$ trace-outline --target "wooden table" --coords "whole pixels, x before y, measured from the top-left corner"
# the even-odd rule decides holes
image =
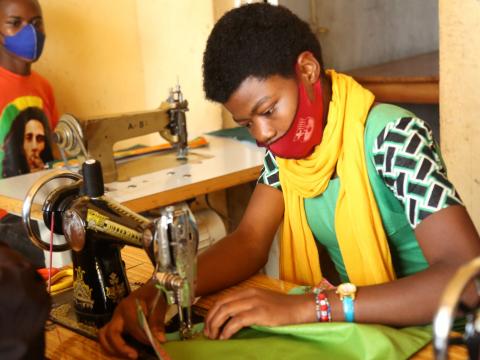
[[[167,155],[151,156],[139,159],[145,169],[146,163],[155,163],[158,170],[153,170],[147,173],[133,176],[127,181],[115,182],[106,184],[106,195],[125,205],[134,211],[139,212],[153,209],[213,192],[249,182],[257,179],[263,165],[264,151],[253,143],[241,142],[234,139],[212,136],[205,136],[210,144],[206,147],[192,150],[189,159],[186,163],[178,163],[173,154]],[[47,170],[0,180],[0,209],[4,209],[11,213],[20,215],[24,198],[32,185],[35,181],[53,170]],[[42,219],[40,205],[32,208],[32,219]]]
[[[99,343],[90,339],[86,338],[59,325],[54,325],[49,327],[46,333],[46,358],[54,360],[58,360],[113,359],[102,352]],[[122,253],[123,258],[126,264],[128,277],[131,282],[144,282],[152,275],[153,268],[151,264],[143,250],[130,247],[125,247]],[[285,293],[292,289],[295,285],[261,275],[257,275],[235,287],[256,287],[269,289]],[[458,360],[468,358],[467,353],[465,348],[461,346],[451,346],[449,353],[449,359]],[[433,349],[430,343],[411,358],[417,360],[426,360],[433,359]],[[219,294],[215,295],[201,299],[198,306],[204,309],[208,309]],[[228,289],[224,292],[232,291],[232,289]]]
[[[437,51],[386,63],[347,71],[348,74],[352,76],[361,84],[372,91],[376,97],[376,101],[383,102],[405,103],[428,104],[438,104],[439,100],[439,55]]]

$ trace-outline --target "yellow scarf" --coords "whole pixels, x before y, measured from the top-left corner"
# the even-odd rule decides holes
[[[304,198],[312,198],[324,193],[335,170],[340,180],[340,187],[335,214],[335,229],[340,249],[350,281],[358,285],[376,284],[392,281],[395,277],[390,252],[377,205],[370,184],[365,161],[364,148],[364,133],[366,118],[374,100],[373,94],[361,86],[350,77],[331,70],[326,72],[332,79],[332,97],[329,107],[328,117],[322,141],[308,158],[298,160],[277,158],[281,183],[285,204],[285,209],[280,252],[280,273],[283,279],[298,284],[317,284],[322,278],[317,250],[314,238],[308,225],[304,207]]]

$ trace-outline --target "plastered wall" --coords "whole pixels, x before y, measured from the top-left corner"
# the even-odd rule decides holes
[[[202,85],[202,63],[203,53],[208,36],[214,24],[213,8],[211,0],[137,0],[138,24],[138,34],[142,55],[144,73],[145,101],[147,108],[157,107],[168,94],[168,89],[176,84],[178,79],[185,97],[189,102],[190,111],[187,115],[189,133],[193,136],[221,127],[221,113],[220,106],[205,100]]]
[[[432,0],[286,0],[279,0],[279,4],[289,7],[294,12],[313,26],[316,19],[317,34],[322,46],[325,65],[342,71],[377,64],[433,51],[438,49],[438,0]],[[321,31],[322,27],[327,31]]]
[[[47,39],[43,55],[34,68],[50,80],[53,86],[60,112],[67,111],[81,117],[109,113],[143,109],[145,105],[145,97],[143,68],[137,29],[136,0],[104,0],[100,1],[90,0],[41,0],[47,35]]]
[[[471,215],[478,230],[480,229],[480,88],[480,0],[440,0],[439,5],[440,33],[440,126],[443,154],[449,170],[449,176],[455,184]]]
[[[201,60],[206,39],[213,24],[212,0],[100,0],[40,0],[43,9],[47,34],[47,42],[43,56],[33,68],[49,79],[54,88],[60,113],[69,112],[81,118],[99,115],[151,109],[158,107],[168,95],[168,89],[176,84],[178,78],[185,96],[190,104],[190,111],[187,115],[189,134],[193,137],[221,127],[220,107],[205,100],[201,83]],[[149,144],[159,141],[159,137],[149,137],[140,141]]]

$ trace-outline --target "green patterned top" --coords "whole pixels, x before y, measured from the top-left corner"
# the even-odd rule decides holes
[[[372,109],[367,120],[365,135],[365,153],[370,181],[378,205],[389,244],[397,277],[407,276],[427,268],[428,264],[424,257],[414,233],[415,227],[430,214],[454,204],[463,204],[448,177],[437,145],[433,138],[431,130],[427,123],[417,118],[410,112],[394,105],[380,104]],[[315,237],[328,251],[343,282],[348,280],[335,232],[334,221],[335,209],[341,180],[336,178],[331,180],[325,192],[320,196],[310,199],[305,199],[305,209],[309,225]],[[257,182],[269,185],[281,190],[278,167],[273,154],[268,151],[265,156],[264,167]]]

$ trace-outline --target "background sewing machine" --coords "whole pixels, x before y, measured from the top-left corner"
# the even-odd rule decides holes
[[[128,175],[119,176],[113,153],[114,144],[120,141],[157,132],[173,146],[176,151],[176,160],[187,160],[188,148],[188,138],[185,112],[188,111],[188,102],[184,99],[179,84],[174,89],[170,89],[170,93],[167,99],[156,110],[110,115],[81,120],[70,114],[62,115],[55,129],[53,137],[61,152],[65,161],[67,157],[77,157],[81,159],[94,158],[101,162],[105,181],[107,183],[118,180],[128,180]],[[137,175],[139,171],[134,171]]]

